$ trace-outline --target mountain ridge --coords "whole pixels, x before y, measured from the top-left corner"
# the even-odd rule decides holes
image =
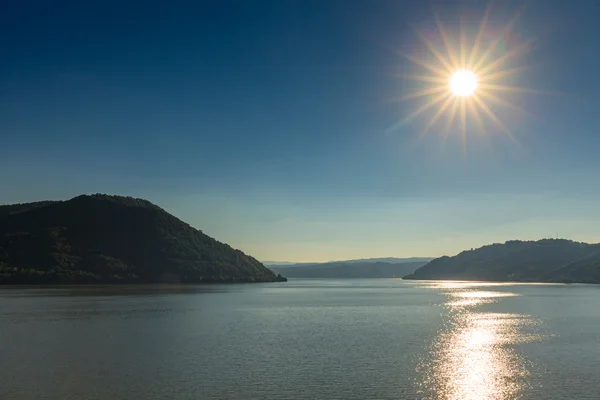
[[[212,282],[265,282],[286,280],[275,274],[254,258],[205,234],[145,199],[101,194],[78,196],[66,201],[53,201],[17,204],[0,206],[0,283],[108,283],[187,282],[191,283]]]
[[[322,265],[324,266],[332,264],[372,263],[381,262],[392,264],[396,264],[418,262],[428,262],[434,259],[434,257],[407,257],[403,258],[397,257],[380,257],[378,258],[365,258],[359,259],[339,260],[319,262],[301,262],[279,261],[261,261],[266,265],[276,267],[286,267],[303,266]]]
[[[535,241],[510,240],[504,243],[495,243],[471,250],[466,250],[452,257],[445,256],[433,260],[418,269],[414,273],[406,275],[402,279],[433,280],[471,280],[494,281],[551,282],[580,283],[600,283],[600,244],[591,244],[563,239],[543,239]]]

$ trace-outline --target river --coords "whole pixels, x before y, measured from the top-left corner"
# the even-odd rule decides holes
[[[0,399],[31,399],[241,399],[396,399],[597,399],[600,392],[600,285],[555,285],[401,281],[393,279],[369,280],[292,280],[286,283],[197,286],[121,286],[30,288],[0,287]]]

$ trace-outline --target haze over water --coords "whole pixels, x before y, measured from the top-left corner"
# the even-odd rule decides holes
[[[434,282],[407,282],[399,280],[292,280],[285,284],[202,286],[113,287],[0,289],[1,304],[0,313],[0,399],[162,399],[166,398],[189,399],[516,399],[597,399],[597,372],[600,367],[600,287],[588,285],[546,285]]]

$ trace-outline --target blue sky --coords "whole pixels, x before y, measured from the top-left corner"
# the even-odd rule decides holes
[[[0,136],[0,203],[70,198],[82,193],[111,193],[147,198],[203,231],[262,260],[314,261],[383,256],[439,256],[497,241],[558,236],[585,241],[600,241],[598,197],[600,193],[600,128],[597,101],[600,84],[599,2],[592,1],[531,0],[512,31],[516,41],[535,40],[533,48],[508,63],[531,67],[513,77],[512,84],[549,93],[511,93],[507,100],[529,113],[520,113],[500,104],[490,105],[514,134],[516,143],[493,127],[477,133],[471,120],[466,143],[452,126],[446,140],[436,127],[419,140],[418,136],[429,116],[423,115],[388,131],[419,105],[412,101],[397,103],[387,101],[414,90],[414,82],[396,76],[415,69],[399,52],[420,55],[426,50],[413,28],[435,36],[433,10],[422,1],[254,1],[40,2],[14,1],[0,12]],[[458,32],[459,15],[466,15],[467,36],[472,39],[487,3],[482,1],[432,2],[450,35]],[[497,1],[489,34],[496,34],[517,12],[520,1]]]

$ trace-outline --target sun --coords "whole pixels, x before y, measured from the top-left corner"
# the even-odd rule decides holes
[[[521,38],[515,26],[522,10],[517,11],[503,28],[491,26],[490,19],[493,2],[490,2],[478,25],[471,26],[463,21],[449,29],[442,24],[438,15],[434,12],[435,30],[415,31],[424,46],[407,52],[397,51],[413,65],[402,65],[402,73],[394,75],[416,83],[415,90],[392,100],[401,102],[410,101],[415,105],[403,108],[410,110],[402,119],[388,129],[388,133],[396,130],[423,114],[430,114],[418,138],[426,134],[442,122],[442,129],[435,129],[445,138],[452,132],[460,132],[464,146],[470,133],[484,139],[493,127],[493,133],[500,132],[516,142],[515,137],[499,115],[521,116],[528,114],[520,107],[522,94],[550,93],[519,86],[515,80],[522,71],[530,67],[517,62],[519,58],[532,50],[536,41],[532,38]],[[510,112],[499,113],[498,106]],[[460,129],[453,129],[458,122]]]
[[[477,87],[477,77],[472,71],[468,70],[459,70],[452,75],[449,82],[450,89],[453,94],[460,97],[464,97],[472,95],[475,91]]]

